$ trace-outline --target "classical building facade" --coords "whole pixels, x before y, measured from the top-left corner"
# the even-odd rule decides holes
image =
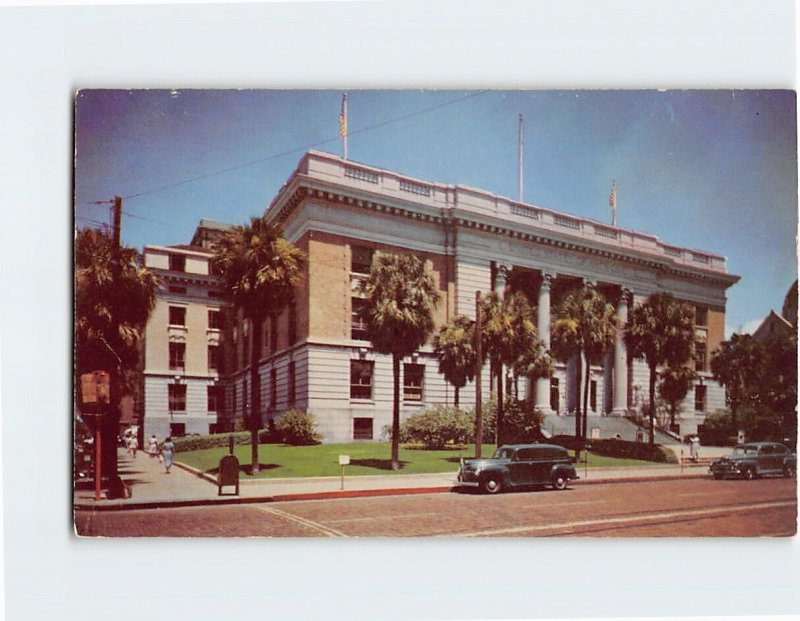
[[[240,321],[232,328],[227,407],[234,418],[248,412],[249,364],[260,365],[261,418],[265,424],[292,407],[314,413],[326,442],[378,439],[391,420],[392,382],[391,358],[374,352],[358,319],[358,282],[368,271],[373,251],[412,253],[424,260],[438,287],[442,300],[434,318],[438,327],[457,314],[475,318],[475,292],[521,290],[535,307],[539,337],[549,346],[553,309],[564,292],[585,281],[600,289],[614,304],[623,323],[631,307],[652,293],[666,291],[695,308],[696,328],[695,366],[699,377],[683,404],[680,433],[692,433],[707,413],[724,406],[724,390],[710,378],[709,356],[723,339],[726,290],[739,279],[727,273],[723,256],[667,244],[654,237],[503,198],[475,188],[423,181],[312,150],[305,155],[265,212],[265,217],[280,226],[288,239],[308,255],[307,273],[291,305],[258,327]],[[168,414],[166,388],[174,379],[165,344],[192,336],[165,321],[170,307],[179,303],[197,307],[197,347],[211,346],[215,333],[199,317],[217,304],[194,293],[208,288],[207,271],[191,275],[167,269],[167,255],[176,249],[151,247],[149,263],[172,279],[184,278],[187,293],[161,299],[158,329],[164,336],[150,380],[158,388],[151,397],[163,421]],[[621,417],[638,409],[647,401],[647,369],[643,362],[629,359],[621,331],[614,348],[601,363],[588,369],[592,415]],[[438,372],[438,363],[429,344],[402,363],[402,416],[418,412],[432,403],[453,403],[453,389]],[[553,377],[522,388],[542,411],[559,416],[574,410],[579,398],[578,361],[558,365]],[[191,369],[197,400],[217,376],[209,368]],[[263,330],[263,351],[251,352],[250,330]],[[471,407],[475,388],[469,384],[461,391],[461,406]],[[489,393],[489,374],[484,372],[484,395]],[[193,260],[201,253],[186,249]],[[214,414],[203,411],[208,422]]]
[[[155,307],[146,325],[143,352],[144,441],[154,433],[161,442],[167,435],[206,434],[216,431],[223,402],[221,375],[222,346],[225,305],[219,279],[212,274],[209,265],[214,240],[231,226],[213,221],[202,220],[190,245],[144,246],[143,264],[160,278]]]

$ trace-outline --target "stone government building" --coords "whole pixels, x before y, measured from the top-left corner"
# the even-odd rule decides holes
[[[189,246],[144,247],[144,261],[164,279],[157,306],[147,326],[144,368],[144,436],[206,432],[230,428],[232,419],[249,412],[249,364],[259,363],[263,423],[294,407],[314,413],[326,442],[379,439],[384,426],[391,423],[392,377],[390,357],[374,353],[356,314],[361,303],[355,285],[368,272],[373,251],[410,252],[424,259],[438,286],[442,301],[435,314],[437,328],[458,313],[474,319],[475,291],[523,291],[535,309],[539,337],[549,346],[552,309],[565,291],[582,280],[591,282],[616,304],[618,317],[625,319],[630,305],[663,290],[695,307],[695,365],[699,378],[683,403],[680,434],[694,433],[706,414],[725,406],[724,392],[709,373],[709,357],[723,339],[726,290],[740,279],[726,272],[724,256],[669,245],[654,237],[504,198],[473,187],[426,182],[317,151],[308,151],[266,210],[266,218],[283,228],[286,238],[308,254],[307,273],[293,304],[261,326],[251,327],[238,316],[223,330],[220,283],[208,270],[214,239],[231,225],[202,220]],[[648,371],[643,361],[629,359],[621,334],[612,353],[590,371],[590,426],[596,438],[608,425],[592,424],[637,410],[647,401]],[[454,390],[438,372],[438,361],[428,344],[402,363],[402,417],[418,412],[435,403],[453,403]],[[554,377],[521,388],[548,417],[554,431],[562,415],[572,412],[579,400],[578,361],[557,365]],[[251,352],[250,330],[263,329],[263,351]],[[472,407],[475,388],[469,383],[461,392],[462,407]],[[488,395],[490,378],[484,372],[484,395]]]

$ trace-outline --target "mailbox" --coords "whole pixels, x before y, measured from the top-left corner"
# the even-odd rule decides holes
[[[225,456],[220,460],[218,478],[218,495],[223,495],[223,487],[235,486],[235,491],[233,495],[239,495],[239,461],[234,455],[230,454]]]

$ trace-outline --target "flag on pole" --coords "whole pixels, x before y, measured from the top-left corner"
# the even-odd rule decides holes
[[[343,93],[342,100],[341,110],[339,118],[339,135],[344,138],[347,136],[347,103],[346,99],[347,97],[346,93]]]
[[[613,179],[611,191],[609,199],[609,204],[612,209],[612,226],[616,226],[616,193],[617,195],[616,186],[616,181]]]

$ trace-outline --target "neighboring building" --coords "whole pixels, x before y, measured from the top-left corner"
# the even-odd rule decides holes
[[[144,265],[160,278],[155,307],[146,325],[143,352],[143,367],[144,439],[154,434],[160,441],[168,435],[203,434],[216,432],[223,403],[220,368],[222,356],[223,312],[225,306],[219,279],[211,274],[209,264],[215,239],[231,226],[202,219],[190,245],[163,246],[144,246]]]
[[[792,325],[788,320],[771,310],[769,314],[754,332],[753,337],[757,342],[765,343],[774,338],[787,339],[796,334],[796,327]]]
[[[260,366],[261,418],[265,424],[291,407],[314,413],[326,442],[379,439],[384,427],[391,424],[392,378],[390,357],[374,352],[356,315],[361,302],[355,287],[368,271],[374,250],[412,253],[424,260],[443,298],[435,317],[437,327],[458,313],[474,318],[475,292],[522,290],[535,307],[540,338],[549,344],[552,309],[564,292],[582,280],[591,282],[613,301],[621,318],[626,318],[630,307],[655,292],[665,291],[695,307],[696,330],[695,364],[700,378],[684,402],[680,433],[693,433],[706,414],[725,406],[724,391],[710,376],[709,357],[723,339],[726,289],[739,280],[726,272],[724,257],[666,244],[655,237],[521,203],[469,187],[426,182],[310,150],[268,207],[264,217],[282,227],[288,240],[308,254],[307,273],[293,304],[255,328],[239,320],[231,331],[230,397],[226,405],[233,416],[242,416],[249,407],[248,365],[254,357]],[[176,373],[168,367],[167,343],[187,341],[186,359],[204,360],[201,349],[216,342],[217,334],[203,324],[204,314],[218,306],[207,293],[215,288],[207,270],[208,252],[191,247],[147,248],[148,266],[159,267],[169,286],[186,287],[186,293],[160,295],[158,309],[148,327],[148,352],[153,356],[146,372],[151,388],[147,401],[147,418],[167,422],[167,389]],[[596,416],[624,416],[647,402],[647,367],[643,362],[630,360],[621,334],[612,353],[590,371],[590,408]],[[402,417],[421,411],[430,403],[453,403],[453,389],[439,374],[431,346],[427,345],[402,362]],[[536,406],[548,414],[573,412],[579,399],[578,362],[558,365],[554,377],[522,389],[522,395],[531,389]],[[187,433],[217,420],[202,404],[203,389],[211,389],[218,374],[200,364],[184,373],[188,404],[196,403],[199,415],[173,413],[176,422],[184,420]],[[169,305],[185,304],[188,330],[166,323]],[[197,272],[166,269],[169,255],[185,255]],[[263,351],[250,352],[250,330],[263,330]],[[461,406],[471,407],[475,391],[470,383],[461,392]],[[489,378],[484,372],[485,392],[488,396]]]

